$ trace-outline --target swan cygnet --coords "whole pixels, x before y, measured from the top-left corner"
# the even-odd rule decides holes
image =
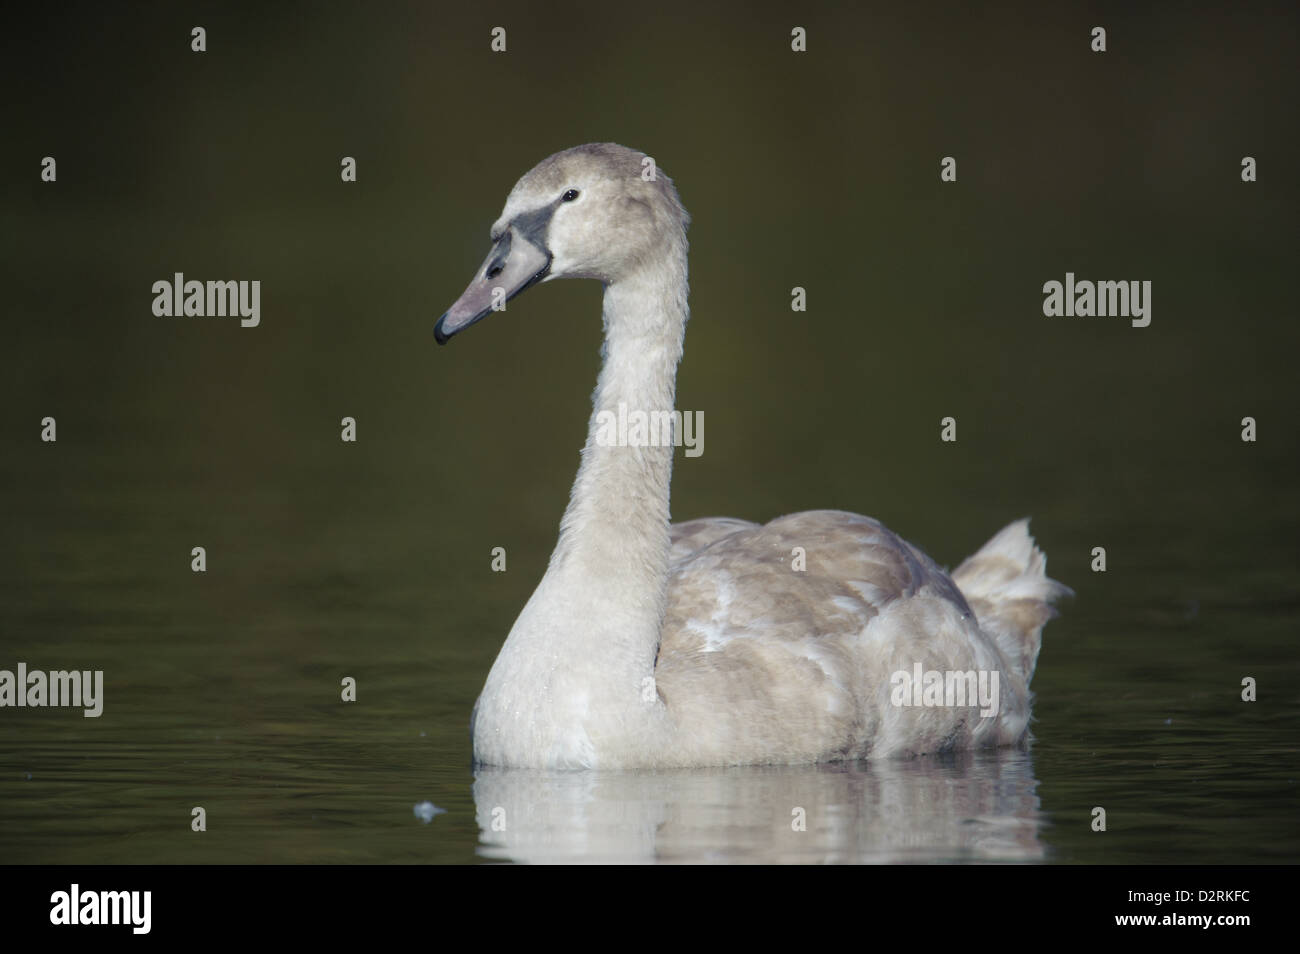
[[[436,323],[440,345],[533,284],[559,278],[591,278],[603,283],[604,348],[585,448],[549,567],[509,633],[472,713],[471,730],[475,764],[546,769],[622,769],[832,761],[1016,744],[1027,736],[1033,676],[1044,624],[1055,615],[1051,601],[1070,590],[1046,576],[1046,558],[1029,536],[1027,519],[1008,525],[950,576],[925,554],[871,518],[840,511],[797,512],[762,525],[724,517],[670,524],[671,439],[648,446],[615,446],[599,423],[622,406],[648,413],[672,410],[688,312],[687,214],[668,176],[642,177],[644,153],[609,143],[579,146],[548,157],[518,181],[490,233],[493,249],[466,291]],[[796,570],[795,548],[803,548],[806,565]]]

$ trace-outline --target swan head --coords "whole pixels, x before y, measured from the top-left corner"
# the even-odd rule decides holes
[[[438,320],[434,333],[439,344],[505,305],[507,301],[535,284],[558,278],[591,278],[610,285],[644,267],[676,242],[684,246],[688,217],[669,178],[657,170],[645,154],[610,142],[577,146],[548,157],[521,178],[509,194],[503,212],[490,230],[492,249],[464,293]]]

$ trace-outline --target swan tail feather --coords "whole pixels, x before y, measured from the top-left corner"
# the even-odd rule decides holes
[[[1034,673],[1044,625],[1058,614],[1053,605],[1060,598],[1074,595],[1070,587],[1047,577],[1047,557],[1036,545],[1028,530],[1029,518],[1023,518],[1008,525],[991,538],[979,551],[964,561],[952,574],[952,578],[970,605],[982,630],[992,637],[1008,660],[1018,666],[1027,684]]]

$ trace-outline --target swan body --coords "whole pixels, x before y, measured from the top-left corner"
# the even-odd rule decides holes
[[[648,412],[672,410],[687,316],[687,213],[663,171],[644,178],[643,153],[608,143],[581,146],[550,156],[518,181],[491,232],[493,250],[461,298],[438,320],[436,335],[441,344],[533,284],[563,277],[589,277],[603,282],[604,348],[586,446],[548,569],[510,631],[475,707],[471,722],[475,763],[510,767],[619,769],[829,761],[1016,744],[1027,736],[1031,696],[1028,688],[1053,600],[1069,590],[1046,576],[1046,560],[1021,520],[1004,528],[951,575],[874,519],[839,511],[798,512],[761,525],[723,517],[670,524],[671,442],[620,447],[601,439],[600,416],[625,406]],[[930,673],[984,674],[992,704],[929,692]],[[913,690],[899,673],[927,675]]]

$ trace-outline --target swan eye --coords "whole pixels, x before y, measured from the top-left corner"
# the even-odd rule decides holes
[[[579,192],[573,189],[569,189],[561,197],[563,202],[571,202],[576,200],[579,196]]]

